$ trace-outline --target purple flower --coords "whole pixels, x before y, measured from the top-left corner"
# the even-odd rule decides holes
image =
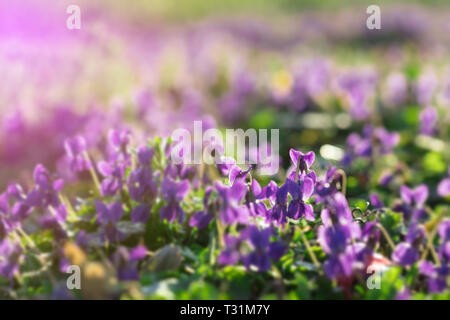
[[[361,240],[365,243],[368,248],[375,249],[379,241],[381,236],[381,232],[376,226],[377,222],[376,221],[372,221],[366,223],[362,231],[361,238]]]
[[[446,219],[444,219],[440,224],[438,228],[438,232],[442,242],[450,242],[450,219],[448,218]]]
[[[97,200],[95,204],[98,215],[97,220],[103,227],[102,234],[102,238],[107,240],[111,242],[115,242],[121,239],[122,235],[116,226],[122,216],[123,212],[122,205],[120,202],[114,202],[106,206],[103,202]]]
[[[229,173],[229,180],[230,184],[234,184],[236,180],[238,180],[242,182],[245,182],[246,177],[249,172],[251,171],[252,167],[252,165],[249,166],[247,170],[242,170],[239,166],[235,165],[233,165],[230,170]]]
[[[393,261],[402,266],[411,266],[420,258],[419,249],[423,242],[425,235],[425,230],[423,226],[417,223],[412,223],[409,228],[407,233],[405,237],[405,242],[398,244],[392,255]]]
[[[411,189],[404,185],[400,189],[401,197],[404,203],[395,205],[393,209],[398,212],[402,212],[406,221],[410,221],[412,219],[413,223],[414,221],[425,220],[428,216],[428,215],[424,207],[424,205],[428,197],[428,187],[425,185],[418,185],[415,189]]]
[[[438,113],[437,112],[433,107],[429,106],[422,110],[420,114],[420,133],[426,135],[433,136],[436,132],[436,125],[438,117]]]
[[[301,152],[291,148],[289,152],[290,158],[293,164],[293,167],[297,168],[297,164],[299,168],[300,173],[307,173],[312,165],[315,159],[315,152],[311,151],[305,154]],[[313,179],[314,184],[315,183],[315,179]],[[298,165],[299,160],[300,162]]]
[[[114,196],[118,191],[122,189],[123,185],[123,179],[125,172],[127,166],[123,163],[116,163],[118,164],[109,163],[105,161],[98,162],[98,169],[101,174],[105,177],[101,183],[100,191],[103,196]]]
[[[450,262],[450,219],[446,219],[440,223],[438,230],[441,240],[441,244],[439,250],[439,257],[443,264],[449,264]]]
[[[331,197],[326,200],[326,202],[328,205],[321,213],[321,217],[324,225],[339,224],[353,226],[358,226],[352,222],[353,217],[347,201],[345,197],[342,193],[338,192]],[[356,227],[352,227],[355,237],[360,233]]]
[[[200,229],[207,227],[209,223],[210,223],[214,216],[213,214],[205,211],[199,211],[194,214],[191,218],[188,224],[192,227],[196,227]]]
[[[19,272],[19,265],[21,260],[22,254],[22,250],[18,242],[12,242],[6,238],[0,241],[0,275],[11,280],[12,280],[15,274]]]
[[[429,105],[433,97],[436,88],[438,83],[435,74],[431,72],[429,72],[421,75],[418,80],[416,86],[415,91],[418,103],[423,106]]]
[[[146,168],[142,168],[138,167],[131,172],[127,180],[127,183],[130,196],[134,201],[142,203],[148,203],[153,201],[157,194],[157,186],[156,182],[153,178],[153,174],[152,170]]]
[[[395,146],[399,143],[400,138],[398,134],[399,133],[394,132],[390,133],[385,129],[381,127],[374,129],[374,135],[375,139],[379,142],[380,146],[380,150],[381,154],[385,154],[390,153]]]
[[[161,187],[161,192],[163,197],[166,201],[166,206],[162,207],[160,212],[161,220],[167,219],[169,222],[173,222],[177,217],[179,222],[183,222],[184,212],[182,208],[181,209],[180,203],[189,192],[190,184],[188,180],[183,180],[178,182],[166,177],[163,181]]]
[[[231,169],[235,166],[236,162],[234,158],[230,157],[226,157],[222,156],[218,162],[216,164],[217,167],[223,176],[229,176]]]
[[[137,154],[138,162],[139,166],[143,168],[149,168],[151,167],[151,163],[154,153],[154,149],[152,148],[148,148],[145,146],[140,146],[137,150]]]
[[[406,77],[402,73],[398,72],[393,72],[389,74],[386,80],[386,102],[388,106],[401,106],[405,102],[408,97],[408,85]]]
[[[450,177],[449,177],[445,178],[439,183],[439,184],[437,188],[437,193],[440,195],[438,196],[445,197],[450,196]],[[449,166],[448,172],[449,176],[450,176],[450,168]]]
[[[401,291],[399,291],[396,295],[394,299],[397,300],[410,300],[411,298],[411,293],[409,289],[407,288],[406,288]]]
[[[324,225],[320,226],[318,230],[318,240],[324,251],[330,256],[324,266],[325,272],[330,279],[345,279],[349,277],[358,264],[358,261],[362,263],[366,263],[368,254],[372,252],[371,247],[358,243],[352,244],[361,238],[361,230],[358,224],[353,221],[351,212],[346,199],[342,193],[338,192],[332,196],[325,199],[326,208],[322,209],[321,216]],[[362,236],[367,236],[370,231],[368,228]]]
[[[286,182],[288,191],[291,195],[292,199],[289,205],[287,213],[290,218],[297,220],[300,218],[304,218],[310,221],[314,221],[314,214],[312,205],[305,203],[311,196],[314,190],[314,183],[312,179],[307,177],[297,183],[296,183],[288,179]]]
[[[378,195],[374,193],[373,192],[370,196],[370,202],[375,209],[382,209],[384,206],[383,202],[379,199]]]
[[[328,198],[332,198],[334,194],[338,192],[341,187],[340,184],[342,184],[342,175],[336,167],[329,167],[326,173],[324,178],[318,180],[315,186],[315,197],[316,203],[324,202]]]
[[[278,190],[278,186],[276,182],[272,180],[264,187],[259,191],[260,186],[255,179],[253,179],[252,184],[252,191],[257,199],[261,199],[261,200],[265,199],[269,199],[272,205],[276,202],[276,194]]]
[[[73,138],[66,139],[64,143],[64,147],[70,164],[70,169],[74,172],[80,172],[85,170],[89,170],[91,167],[91,162],[86,159],[84,153],[87,148],[86,140],[81,136],[77,136]]]
[[[343,278],[351,276],[353,272],[353,268],[354,256],[353,254],[346,252],[336,255],[331,255],[325,263],[324,265],[325,273],[329,279],[336,279]]]
[[[286,248],[285,245],[279,242],[270,242],[270,237],[272,233],[272,228],[267,228],[262,230],[258,230],[257,226],[249,226],[248,229],[248,238],[253,251],[244,257],[243,260],[244,265],[249,269],[253,266],[257,268],[258,271],[263,272],[269,270],[271,265],[271,260],[278,261],[284,253]]]
[[[45,208],[49,206],[58,207],[60,203],[58,194],[63,187],[64,183],[62,179],[53,179],[50,175],[46,168],[40,164],[35,167],[34,174],[34,179],[36,186],[27,196],[26,205],[31,206]]]
[[[242,232],[240,236],[232,236],[226,235],[224,239],[225,243],[225,248],[220,254],[218,258],[218,263],[221,265],[234,265],[238,263],[241,259],[242,255],[241,254],[241,246],[245,239],[246,234]]]
[[[447,281],[448,276],[450,276],[450,267],[447,265],[435,266],[428,261],[422,261],[419,265],[419,272],[424,275],[428,277],[428,288],[431,293],[439,293],[443,291],[448,288]]]
[[[275,194],[275,202],[272,207],[269,211],[267,217],[268,215],[268,220],[278,225],[284,226],[287,221],[287,203],[286,205],[287,199],[288,189],[286,183],[279,188],[277,190]]]
[[[402,266],[412,266],[415,262],[419,260],[420,256],[419,251],[409,243],[407,242],[403,242],[399,244],[398,244],[395,250],[392,255],[392,257],[393,261]]]
[[[128,158],[127,149],[127,147],[130,141],[130,131],[128,130],[119,131],[111,129],[108,134],[108,138],[110,146],[112,147],[115,152],[120,153],[127,158]]]
[[[127,180],[127,183],[130,196],[133,200],[140,203],[138,206],[134,207],[131,213],[131,220],[136,223],[139,222],[145,223],[147,221],[151,211],[152,204],[158,193],[156,181],[153,178],[153,172],[151,166],[151,160],[153,156],[153,149],[149,149],[142,147],[138,149],[137,157],[138,155],[138,166],[130,174]]]
[[[126,281],[134,281],[139,280],[138,264],[139,260],[144,259],[147,255],[147,250],[144,245],[140,245],[130,251],[126,248],[120,245],[113,255],[111,259],[116,269],[119,280]]]
[[[212,212],[208,212],[209,209],[208,206],[209,199],[212,193],[213,189],[210,185],[205,189],[205,193],[203,199],[204,206],[204,210],[195,213],[191,218],[188,224],[192,227],[196,227],[200,229],[202,229],[206,227],[211,221],[214,217],[214,215]]]
[[[420,224],[416,223],[412,223],[409,228],[407,233],[405,237],[406,242],[407,242],[416,247],[417,247],[422,243],[424,238],[425,238],[425,228]]]
[[[345,251],[347,244],[351,242],[351,239],[349,229],[345,226],[337,225],[339,226],[320,226],[318,230],[318,240],[322,247],[325,252],[331,255],[341,253]]]
[[[382,127],[374,128],[370,125],[366,125],[363,130],[363,134],[361,137],[358,133],[353,133],[348,136],[347,141],[348,150],[342,162],[346,165],[350,165],[353,159],[358,157],[369,158],[374,155],[382,155],[390,153],[395,146],[399,143],[399,135],[394,132],[390,133]]]
[[[214,184],[219,196],[219,215],[222,222],[227,225],[236,223],[247,224],[249,217],[249,213],[247,207],[241,204],[247,192],[247,187],[242,181],[238,179],[233,184],[231,187],[226,186],[218,182]]]
[[[376,75],[370,72],[365,71],[361,72],[351,71],[341,76],[338,80],[338,87],[346,96],[349,107],[350,114],[357,120],[364,120],[370,115],[367,103],[370,96],[373,92],[376,82]]]
[[[0,241],[4,239],[10,232],[20,225],[20,221],[27,217],[31,209],[21,201],[16,202],[12,208],[10,208],[10,199],[9,192],[4,192],[6,193],[0,194]]]
[[[44,216],[40,217],[39,222],[41,226],[47,229],[53,230],[54,237],[59,240],[67,237],[67,234],[65,230],[64,225],[66,221],[67,215],[67,210],[65,204],[60,204],[59,207],[54,209],[55,210],[50,209]]]
[[[395,175],[391,172],[386,170],[381,174],[379,179],[378,182],[380,185],[381,186],[386,187],[390,184],[393,179]]]

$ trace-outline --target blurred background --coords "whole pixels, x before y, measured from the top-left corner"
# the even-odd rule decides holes
[[[347,137],[352,131],[361,132],[366,125],[381,126],[401,133],[400,156],[385,158],[378,171],[396,167],[401,160],[425,173],[415,179],[436,183],[446,172],[449,159],[448,149],[450,92],[450,63],[448,52],[450,41],[450,1],[376,1],[381,9],[381,30],[368,30],[366,8],[374,1],[328,0],[324,1],[254,0],[205,1],[199,0],[142,0],[50,1],[0,0],[0,73],[2,81],[0,88],[0,188],[16,180],[26,184],[36,163],[42,163],[70,181],[63,145],[65,138],[80,134],[85,137],[91,149],[102,150],[107,130],[111,128],[129,128],[138,142],[156,135],[169,135],[173,129],[182,126],[191,127],[194,120],[202,120],[206,126],[225,128],[280,128],[280,155],[287,155],[290,147],[317,151],[319,164],[327,162],[343,163]],[[68,30],[66,7],[74,4],[81,8],[81,30]],[[350,189],[357,186],[358,180],[350,180]],[[428,107],[433,107],[432,116],[423,112]],[[417,140],[416,133],[425,138]]]

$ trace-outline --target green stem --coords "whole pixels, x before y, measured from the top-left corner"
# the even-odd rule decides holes
[[[376,225],[379,230],[380,228],[380,230],[387,241],[393,252],[395,249],[395,245],[392,239],[386,229],[379,223],[376,224]]]
[[[303,242],[317,270],[321,271],[321,266],[308,241],[301,228],[302,227],[297,228],[299,229],[301,236]]]
[[[47,267],[47,265],[39,249],[35,243],[21,227],[18,227],[17,229],[21,235],[25,238],[40,264],[41,264],[42,268],[45,269],[46,272],[49,278],[53,285],[56,285],[56,279]]]
[[[85,160],[89,162],[90,166],[89,171],[98,192],[101,190],[100,185],[99,179],[95,170],[94,166],[91,161],[88,153],[86,152],[88,151],[84,151],[83,156],[84,154]]]

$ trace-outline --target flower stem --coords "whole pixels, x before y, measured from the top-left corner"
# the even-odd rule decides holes
[[[320,262],[319,262],[310,245],[301,227],[297,228],[299,229],[301,236],[303,242],[314,264],[317,269],[320,273],[321,267]]]
[[[83,156],[84,154],[85,160],[89,162],[90,166],[89,171],[94,183],[98,191],[99,193],[101,189],[100,187],[100,183],[96,172],[94,166],[91,161],[88,153],[86,152],[88,151],[84,151]]]
[[[24,237],[35,254],[36,257],[39,262],[44,270],[45,270],[49,278],[53,285],[57,284],[56,283],[56,279],[55,278],[48,268],[48,267],[42,256],[42,254],[39,249],[35,243],[24,230],[20,227],[16,228],[23,237]]]
[[[387,230],[384,227],[384,226],[379,223],[376,224],[377,227],[382,233],[384,237],[388,243],[392,250],[393,252],[395,249],[395,245]]]
[[[434,248],[433,244],[433,240],[437,232],[437,228],[438,224],[436,224],[435,228],[432,230],[428,237],[427,244],[425,249],[420,259],[421,260],[425,260],[427,256],[429,250],[431,251],[433,259],[434,260],[436,265],[439,266],[440,266],[440,261],[438,256]]]

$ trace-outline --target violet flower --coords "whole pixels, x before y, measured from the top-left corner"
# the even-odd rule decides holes
[[[356,247],[352,246],[352,243],[361,237],[361,231],[358,224],[352,221],[352,215],[345,197],[342,193],[337,193],[332,197],[325,200],[327,207],[322,210],[321,217],[324,224],[318,228],[318,240],[324,251],[330,256],[324,265],[325,272],[330,279],[334,279],[347,278],[353,273],[355,262],[357,262]]]
[[[126,166],[124,163],[119,163],[115,164],[113,163],[109,163],[105,161],[100,161],[97,166],[100,173],[102,174],[104,178],[101,183],[100,190],[102,196],[114,196],[117,192],[121,190],[123,186],[123,179],[125,174]]]
[[[369,97],[373,93],[376,82],[376,75],[370,72],[360,72],[352,71],[341,76],[338,80],[338,87],[346,96],[349,108],[349,111],[353,118],[357,120],[364,120],[368,118],[370,114],[370,110],[368,104]]]
[[[13,276],[19,272],[19,267],[22,257],[22,251],[21,247],[18,242],[11,242],[7,237],[0,242],[0,275],[11,280],[12,282]]]
[[[366,125],[363,130],[363,134],[360,136],[359,134],[355,133],[350,134],[347,139],[347,145],[348,149],[342,163],[349,166],[354,159],[360,157],[365,158],[369,158],[375,155],[384,155],[392,152],[392,150],[399,142],[399,135],[395,132],[390,133],[385,129],[381,127],[375,128],[369,125]]]
[[[417,102],[422,106],[426,106],[430,104],[434,95],[435,90],[438,84],[435,74],[431,72],[428,72],[421,75],[418,80],[416,84],[415,91]]]
[[[257,270],[261,272],[268,271],[271,266],[271,261],[278,261],[284,253],[286,249],[286,246],[280,242],[270,242],[270,237],[272,233],[272,228],[268,228],[260,230],[255,226],[248,226],[248,239],[253,251],[244,257],[243,258],[243,262],[245,266],[249,269],[253,266],[257,268]]]
[[[448,175],[449,177],[444,178],[439,184],[437,188],[437,192],[439,196],[443,197],[447,197],[450,196],[450,166],[448,170]]]
[[[216,167],[218,168],[222,175],[227,176],[230,174],[230,170],[233,168],[236,163],[235,159],[231,157],[229,157],[221,156],[219,160],[218,162],[217,160]]]
[[[404,185],[400,187],[400,192],[403,203],[394,205],[394,211],[401,212],[403,213],[404,218],[407,222],[411,221],[416,222],[414,221],[425,220],[428,216],[428,215],[424,207],[424,205],[428,197],[429,192],[427,186],[422,184],[418,186],[414,189],[411,189]]]
[[[252,178],[251,191],[251,197],[249,192],[247,193],[246,200],[246,205],[249,210],[251,216],[256,217],[261,216],[267,218],[268,209],[262,199],[268,199],[265,195],[267,192],[267,188],[263,191],[259,183],[256,178]]]
[[[289,218],[296,220],[303,218],[310,221],[314,221],[315,219],[312,205],[305,202],[310,198],[314,190],[314,183],[312,179],[305,177],[304,179],[296,183],[288,179],[286,182],[288,191],[292,197],[291,203],[290,201],[287,214]]]
[[[376,209],[382,209],[384,206],[383,202],[382,202],[377,194],[373,193],[370,196],[370,202],[372,206]]]
[[[3,194],[0,194],[0,241],[7,237],[8,234],[19,226],[20,226],[20,221],[27,216],[30,210],[28,206],[24,205],[23,202],[19,201],[10,209],[10,197],[8,192],[4,192]],[[21,212],[25,207],[26,211]]]
[[[421,111],[419,118],[420,118],[420,132],[421,134],[431,136],[435,134],[437,130],[436,125],[438,118],[438,114],[435,108],[434,108],[430,106],[427,107]]]
[[[244,232],[239,235],[240,236],[235,236],[225,235],[224,240],[225,244],[225,248],[218,257],[218,263],[221,265],[234,265],[238,263],[242,258],[241,249],[243,243],[246,239],[246,233]]]
[[[145,223],[148,219],[151,211],[152,204],[158,193],[156,181],[153,178],[153,172],[151,166],[151,160],[153,156],[153,149],[149,149],[143,146],[139,148],[137,152],[138,164],[136,168],[131,172],[127,180],[127,183],[130,196],[133,200],[140,203],[138,206],[134,207],[131,213],[131,220],[136,223],[139,222]]]
[[[316,195],[315,199],[318,204],[323,201],[327,198],[332,196],[339,191],[338,184],[342,183],[342,174],[337,171],[339,170],[335,167],[330,167],[327,171],[324,178],[318,180],[315,186],[315,191]]]
[[[204,206],[204,210],[194,213],[189,222],[190,227],[197,227],[198,229],[202,229],[208,226],[208,225],[214,217],[214,215],[212,212],[208,212],[208,204],[209,198],[212,192],[212,186],[211,188],[210,186],[206,188],[203,200]]]
[[[180,203],[189,192],[190,184],[188,180],[183,180],[178,182],[167,177],[162,181],[161,188],[161,192],[163,197],[166,201],[166,205],[160,209],[161,220],[167,219],[170,223],[178,219],[179,222],[182,222],[184,217],[184,212],[180,205]]]
[[[393,72],[389,74],[386,80],[386,92],[385,99],[388,106],[400,106],[407,100],[408,96],[408,84],[405,75],[399,72]]]
[[[287,199],[288,189],[286,184],[285,184],[278,188],[275,194],[275,202],[272,207],[269,211],[267,215],[267,219],[271,222],[277,224],[275,225],[284,226],[287,221]]]
[[[42,165],[38,164],[35,168],[33,176],[36,184],[36,187],[27,195],[26,204],[30,206],[44,208],[51,206],[55,208],[59,206],[60,202],[58,193],[62,190],[64,183],[62,179],[53,179],[50,175],[46,168]]]
[[[98,214],[97,221],[102,225],[102,231],[101,236],[103,240],[107,240],[110,242],[115,242],[121,240],[122,236],[120,232],[117,228],[117,224],[121,218],[123,213],[122,204],[119,202],[114,202],[106,206],[103,202],[97,200],[95,204],[96,210]]]
[[[117,275],[119,280],[126,281],[139,281],[138,262],[143,259],[147,256],[147,249],[144,245],[140,245],[130,251],[126,247],[120,246],[113,255],[111,259],[117,271]]]
[[[422,261],[419,266],[420,273],[428,277],[428,287],[429,291],[433,293],[442,292],[448,288],[448,280],[447,280],[450,275],[450,219],[446,217],[440,224],[438,228],[438,233],[440,237],[441,244],[438,253],[440,265],[434,265],[428,261]]]
[[[412,266],[415,262],[419,260],[420,256],[419,250],[422,243],[425,235],[423,226],[416,224],[412,224],[409,229],[407,234],[405,238],[406,241],[398,244],[396,248],[392,254],[392,260],[399,265],[404,266]]]
[[[299,168],[299,177],[307,176],[312,180],[315,185],[316,181],[316,175],[314,171],[310,171],[310,167],[311,167],[315,159],[315,152],[311,151],[305,154],[301,152],[291,148],[289,152],[290,158],[292,162],[292,166],[290,171],[288,174],[289,179],[295,180],[296,171],[297,165]]]
[[[64,143],[64,147],[70,164],[70,169],[74,172],[79,172],[91,169],[91,162],[86,159],[84,153],[87,148],[86,140],[81,136],[77,136],[73,138],[66,139]]]
[[[436,266],[428,261],[422,261],[419,265],[419,272],[424,275],[428,277],[428,288],[429,292],[434,293],[439,293],[443,291],[448,288],[447,279],[450,275],[450,265],[446,265]]]
[[[51,209],[43,216],[39,218],[39,223],[43,228],[53,230],[53,232],[55,239],[60,240],[66,238],[67,236],[64,226],[67,216],[67,210],[65,204],[60,204],[57,208]]]
[[[234,223],[248,224],[249,214],[247,207],[241,204],[247,192],[247,187],[242,181],[238,179],[233,184],[231,187],[221,184],[223,183],[215,182],[214,186],[218,193],[219,197],[219,215],[221,222],[227,225],[236,224]]]
[[[130,136],[131,132],[128,130],[124,130],[120,131],[111,129],[108,134],[108,138],[109,144],[112,152],[110,161],[129,161],[130,155],[127,149],[130,142]]]
[[[238,180],[242,182],[245,182],[246,177],[248,173],[252,170],[252,165],[249,166],[247,170],[242,170],[239,166],[235,165],[233,165],[230,170],[229,173],[229,180],[230,184],[233,184]]]

